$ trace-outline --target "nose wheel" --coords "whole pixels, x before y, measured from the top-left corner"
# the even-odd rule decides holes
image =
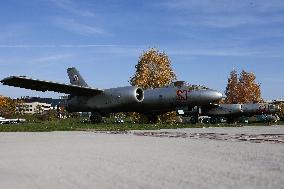
[[[96,124],[103,122],[102,121],[102,115],[98,112],[92,112],[90,118],[91,123]]]

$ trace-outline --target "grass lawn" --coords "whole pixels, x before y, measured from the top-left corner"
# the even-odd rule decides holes
[[[76,119],[68,119],[64,120],[61,120],[45,122],[34,123],[12,124],[4,124],[0,125],[0,132],[39,132],[62,131],[81,131],[85,130],[108,131],[117,131],[138,130],[150,130],[165,129],[188,128],[216,127],[234,127],[243,126],[240,124],[136,124],[128,123],[120,124],[108,123],[96,124],[84,123],[80,120]],[[266,125],[270,125],[267,123],[257,123],[253,124],[245,124],[249,126]],[[283,122],[279,122],[278,125],[284,124]]]

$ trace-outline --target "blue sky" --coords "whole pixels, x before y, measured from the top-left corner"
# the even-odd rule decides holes
[[[0,78],[12,75],[24,75],[35,78],[69,83],[65,68],[72,66],[77,67],[90,85],[100,88],[106,88],[129,85],[128,80],[134,73],[138,58],[143,51],[151,47],[156,47],[170,56],[173,67],[179,79],[187,81],[191,83],[204,85],[224,92],[228,76],[232,69],[252,71],[257,75],[257,81],[261,83],[263,98],[268,99],[284,98],[284,1],[280,0],[174,0],[163,0],[159,1],[147,0],[107,0],[103,1],[93,0],[31,0],[27,1],[9,0],[2,0],[0,8]],[[42,93],[0,85],[0,94],[11,97],[30,96],[48,96],[57,97],[58,93]]]

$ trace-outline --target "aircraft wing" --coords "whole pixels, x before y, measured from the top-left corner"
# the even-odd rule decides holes
[[[4,78],[4,79],[0,81],[5,85],[23,88],[28,89],[45,92],[46,91],[51,91],[68,94],[82,96],[87,96],[99,94],[103,92],[103,90],[99,89],[74,85],[63,84],[49,81],[39,80],[28,78],[24,76],[12,76],[10,77]]]

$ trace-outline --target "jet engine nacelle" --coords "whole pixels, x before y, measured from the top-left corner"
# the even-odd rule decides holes
[[[133,103],[142,102],[144,98],[144,92],[141,88],[134,86],[128,86],[126,87],[121,87],[108,89],[104,91],[104,95],[113,101],[113,103]]]
[[[134,86],[129,86],[125,87],[113,88],[105,90],[103,94],[95,96],[96,97],[92,98],[88,101],[88,105],[93,109],[98,109],[102,112],[108,113],[111,109],[112,112],[121,112],[130,110],[134,108],[137,104],[142,102],[144,99],[144,92],[141,88]]]
[[[242,105],[240,104],[220,104],[219,106],[208,110],[204,113],[207,115],[214,116],[221,116],[232,115],[241,114],[242,112]]]
[[[78,110],[83,112],[92,111],[97,111],[103,113],[115,112],[119,112],[128,111],[132,109],[131,107],[136,105],[138,103],[142,102],[144,98],[144,92],[141,88],[134,86],[129,86],[125,87],[121,87],[108,89],[105,90],[100,94],[93,96],[76,96],[72,98],[68,101],[67,110],[70,112],[74,111],[78,111]]]

